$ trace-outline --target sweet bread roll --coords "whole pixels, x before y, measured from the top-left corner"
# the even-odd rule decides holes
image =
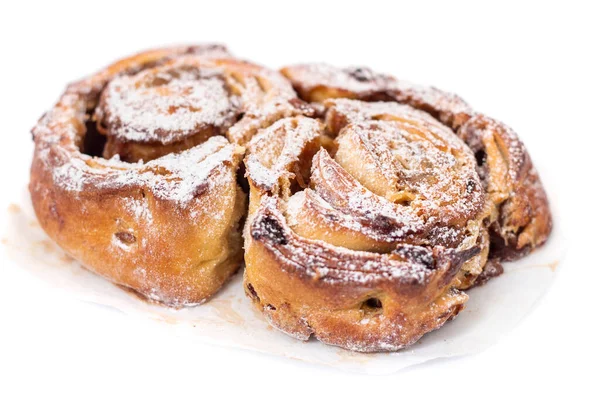
[[[326,343],[358,351],[392,351],[410,345],[426,333],[443,325],[460,312],[469,297],[462,290],[484,282],[503,271],[499,260],[519,257],[545,241],[552,227],[546,196],[524,147],[510,128],[473,111],[461,98],[432,88],[414,86],[366,69],[342,69],[321,65],[302,65],[282,69],[302,99],[316,104],[319,119],[302,116],[283,119],[260,131],[249,143],[245,162],[250,188],[249,214],[245,229],[245,291],[275,327],[304,341],[313,336]]]
[[[514,131],[503,123],[476,112],[460,97],[432,87],[420,86],[397,80],[391,76],[374,72],[368,68],[339,68],[322,64],[309,64],[284,67],[281,72],[291,81],[301,98],[308,101],[320,102],[332,98],[348,98],[369,101],[389,101],[405,104],[428,113],[449,127],[468,144],[478,161],[480,174],[488,195],[487,199],[493,206],[492,215],[487,222],[492,243],[491,257],[507,260],[519,258],[545,242],[551,231],[552,223],[547,197],[528,153]]]
[[[284,68],[281,73],[232,57],[222,45],[205,45],[160,49],[137,54],[69,86],[56,105],[40,119],[33,131],[35,150],[31,168],[30,195],[40,224],[52,239],[87,268],[150,299],[175,307],[199,304],[215,293],[245,260],[244,289],[275,327],[304,341],[313,335],[323,342],[358,351],[391,351],[404,348],[459,314],[469,296],[462,291],[502,272],[500,259],[516,259],[543,243],[550,233],[551,221],[546,195],[525,148],[510,127],[475,112],[459,97],[433,88],[415,86],[365,68],[340,69],[323,65],[303,65]]]
[[[34,208],[42,227],[62,248],[89,269],[119,284],[132,289],[151,299],[176,307],[200,303],[216,292],[239,267],[242,261],[241,222],[246,210],[246,197],[237,183],[238,173],[244,150],[240,146],[255,130],[303,107],[289,83],[277,72],[232,58],[222,46],[209,45],[166,49],[146,52],[118,62],[97,74],[69,86],[53,109],[44,115],[33,130],[35,149],[31,170],[30,190]]]
[[[448,128],[429,115],[408,106],[395,103],[370,103],[345,99],[325,102],[327,110],[325,123],[305,117],[283,119],[257,134],[250,143],[245,162],[250,186],[250,210],[245,232],[245,290],[274,326],[295,337],[306,340],[313,335],[323,342],[358,351],[392,351],[411,344],[427,332],[437,328],[460,311],[468,296],[459,290],[467,276],[478,276],[486,262],[489,242],[484,221],[490,214],[485,192],[477,172],[477,163],[470,149]]]

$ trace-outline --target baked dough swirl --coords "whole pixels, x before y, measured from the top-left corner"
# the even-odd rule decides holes
[[[328,344],[365,352],[398,350],[415,342],[424,334],[443,325],[461,310],[469,296],[462,291],[503,271],[497,260],[519,257],[545,241],[551,226],[546,196],[522,144],[508,127],[472,111],[461,99],[432,88],[415,87],[365,69],[342,70],[322,65],[289,67],[282,70],[305,101],[316,102],[322,117],[317,120],[303,116],[283,119],[258,133],[250,142],[245,160],[250,189],[249,215],[245,230],[245,290],[274,326],[303,341],[312,336]]]
[[[241,222],[246,210],[246,197],[237,182],[239,167],[245,150],[240,146],[257,129],[287,114],[297,113],[300,103],[291,86],[279,73],[250,63],[234,59],[221,45],[206,45],[150,51],[125,59],[90,77],[69,86],[54,108],[44,115],[33,130],[35,149],[31,172],[30,191],[35,211],[42,226],[52,239],[89,269],[149,298],[176,307],[198,304],[216,292],[239,267],[242,261]]]
[[[324,342],[359,351],[395,350],[410,344],[427,332],[437,328],[459,312],[468,297],[457,289],[463,285],[464,271],[478,276],[487,260],[488,239],[483,220],[488,216],[484,191],[476,170],[476,160],[467,146],[449,129],[425,113],[404,105],[392,103],[367,103],[351,100],[327,101],[326,126],[313,119],[302,117],[281,120],[256,135],[250,144],[246,164],[251,191],[250,213],[246,229],[246,290],[263,311],[273,325],[294,336],[305,339],[312,335]],[[328,135],[336,136],[332,144]]]

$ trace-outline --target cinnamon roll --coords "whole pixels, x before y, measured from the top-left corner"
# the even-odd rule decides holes
[[[292,115],[303,107],[289,83],[277,72],[233,58],[222,45],[170,48],[142,53],[115,63],[99,73],[69,86],[56,105],[42,117],[33,131],[35,150],[31,170],[30,190],[34,208],[42,227],[64,250],[88,268],[120,285],[130,288],[153,300],[177,307],[200,303],[216,292],[239,267],[242,261],[241,222],[246,210],[246,198],[237,181],[239,168],[244,152],[242,145],[257,129],[286,115]]]
[[[514,132],[502,124],[474,112],[461,99],[432,88],[415,87],[366,69],[341,70],[320,65],[289,67],[282,70],[304,101],[318,103],[321,119],[299,116],[283,119],[257,133],[249,143],[245,162],[250,188],[249,214],[245,229],[245,290],[274,327],[305,341],[312,336],[326,343],[362,352],[398,350],[415,342],[424,334],[439,327],[459,313],[469,297],[463,290],[501,273],[500,259],[519,257],[545,241],[552,225],[546,197],[530,159]]]

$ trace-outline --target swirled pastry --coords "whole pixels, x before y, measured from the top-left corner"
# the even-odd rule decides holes
[[[467,143],[478,160],[480,174],[488,195],[488,201],[494,206],[488,222],[491,242],[491,254],[493,258],[512,260],[526,255],[534,248],[544,243],[551,231],[552,223],[547,197],[527,150],[514,131],[503,123],[476,112],[461,98],[433,87],[421,86],[398,80],[391,76],[375,72],[368,68],[339,68],[323,64],[306,64],[283,68],[282,73],[288,77],[302,98],[308,101],[320,102],[330,98],[349,98],[367,101],[390,101],[409,105],[414,108],[427,112],[455,131],[457,135]]]
[[[365,69],[341,70],[321,65],[289,67],[281,71],[290,79],[302,99],[321,104],[322,121],[302,116],[284,119],[259,132],[250,142],[245,161],[250,187],[250,209],[245,231],[245,290],[274,326],[293,336],[305,340],[313,336],[326,343],[358,351],[393,351],[412,344],[426,333],[443,325],[461,310],[468,297],[462,290],[502,272],[498,258],[512,258],[524,254],[545,241],[551,226],[546,197],[525,150],[510,128],[472,111],[460,98],[429,88],[415,87]]]
[[[237,183],[238,170],[244,151],[240,145],[257,129],[285,115],[295,113],[300,104],[290,84],[277,72],[232,58],[220,45],[175,48],[146,52],[118,62],[91,77],[70,85],[54,108],[44,115],[34,129],[35,151],[31,171],[30,191],[34,207],[41,225],[53,240],[89,269],[154,300],[174,306],[198,304],[216,292],[242,263],[241,220],[245,213],[246,197]]]
[[[246,164],[251,191],[250,213],[246,229],[246,290],[275,326],[294,336],[305,339],[312,335],[327,343],[361,351],[395,350],[412,343],[425,333],[440,326],[459,312],[468,297],[458,290],[464,277],[460,270],[478,275],[487,259],[488,239],[483,221],[489,214],[485,204],[485,194],[476,169],[476,161],[469,149],[452,131],[425,113],[394,103],[367,103],[349,100],[328,101],[327,126],[305,116],[281,120],[258,134],[250,144]],[[334,143],[330,143],[325,133],[336,136]]]

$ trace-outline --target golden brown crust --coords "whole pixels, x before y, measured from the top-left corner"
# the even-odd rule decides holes
[[[497,217],[491,220],[490,233],[492,243],[491,254],[504,260],[512,260],[520,258],[546,241],[552,229],[552,220],[547,197],[539,177],[523,144],[512,129],[502,123],[480,114],[476,114],[459,128],[458,134],[473,150],[476,154],[480,153],[485,158],[481,162],[483,180],[486,185],[489,199],[497,209]]]
[[[468,296],[458,290],[465,271],[475,277],[480,274],[487,259],[487,238],[483,224],[488,213],[475,159],[469,149],[453,132],[425,113],[394,103],[367,103],[350,100],[326,101],[326,125],[306,117],[284,119],[258,133],[250,143],[245,161],[250,187],[250,209],[245,232],[246,290],[273,325],[293,336],[305,339],[312,335],[324,342],[359,351],[390,351],[409,345],[429,331],[437,328],[460,311]],[[335,143],[328,143],[332,134]]]
[[[292,336],[305,340],[312,334],[323,342],[358,351],[392,351],[411,344],[427,332],[436,329],[459,312],[467,298],[465,294],[448,287],[464,259],[473,255],[473,249],[460,253],[438,247],[422,255],[410,246],[388,254],[352,251],[317,241],[304,239],[289,229],[274,197],[264,196],[247,229],[245,285],[247,293],[262,310],[273,325]]]
[[[118,62],[91,77],[70,85],[55,107],[43,116],[33,131],[36,146],[31,171],[30,191],[35,211],[42,226],[53,240],[88,268],[121,285],[134,289],[148,298],[174,306],[198,304],[215,292],[238,268],[242,261],[240,222],[245,212],[246,198],[237,183],[237,173],[244,150],[238,146],[258,128],[285,113],[297,113],[301,104],[288,82],[276,72],[231,57],[222,46],[209,45],[148,51]],[[85,152],[105,153],[106,159]],[[107,136],[107,144],[102,146],[102,135]]]

